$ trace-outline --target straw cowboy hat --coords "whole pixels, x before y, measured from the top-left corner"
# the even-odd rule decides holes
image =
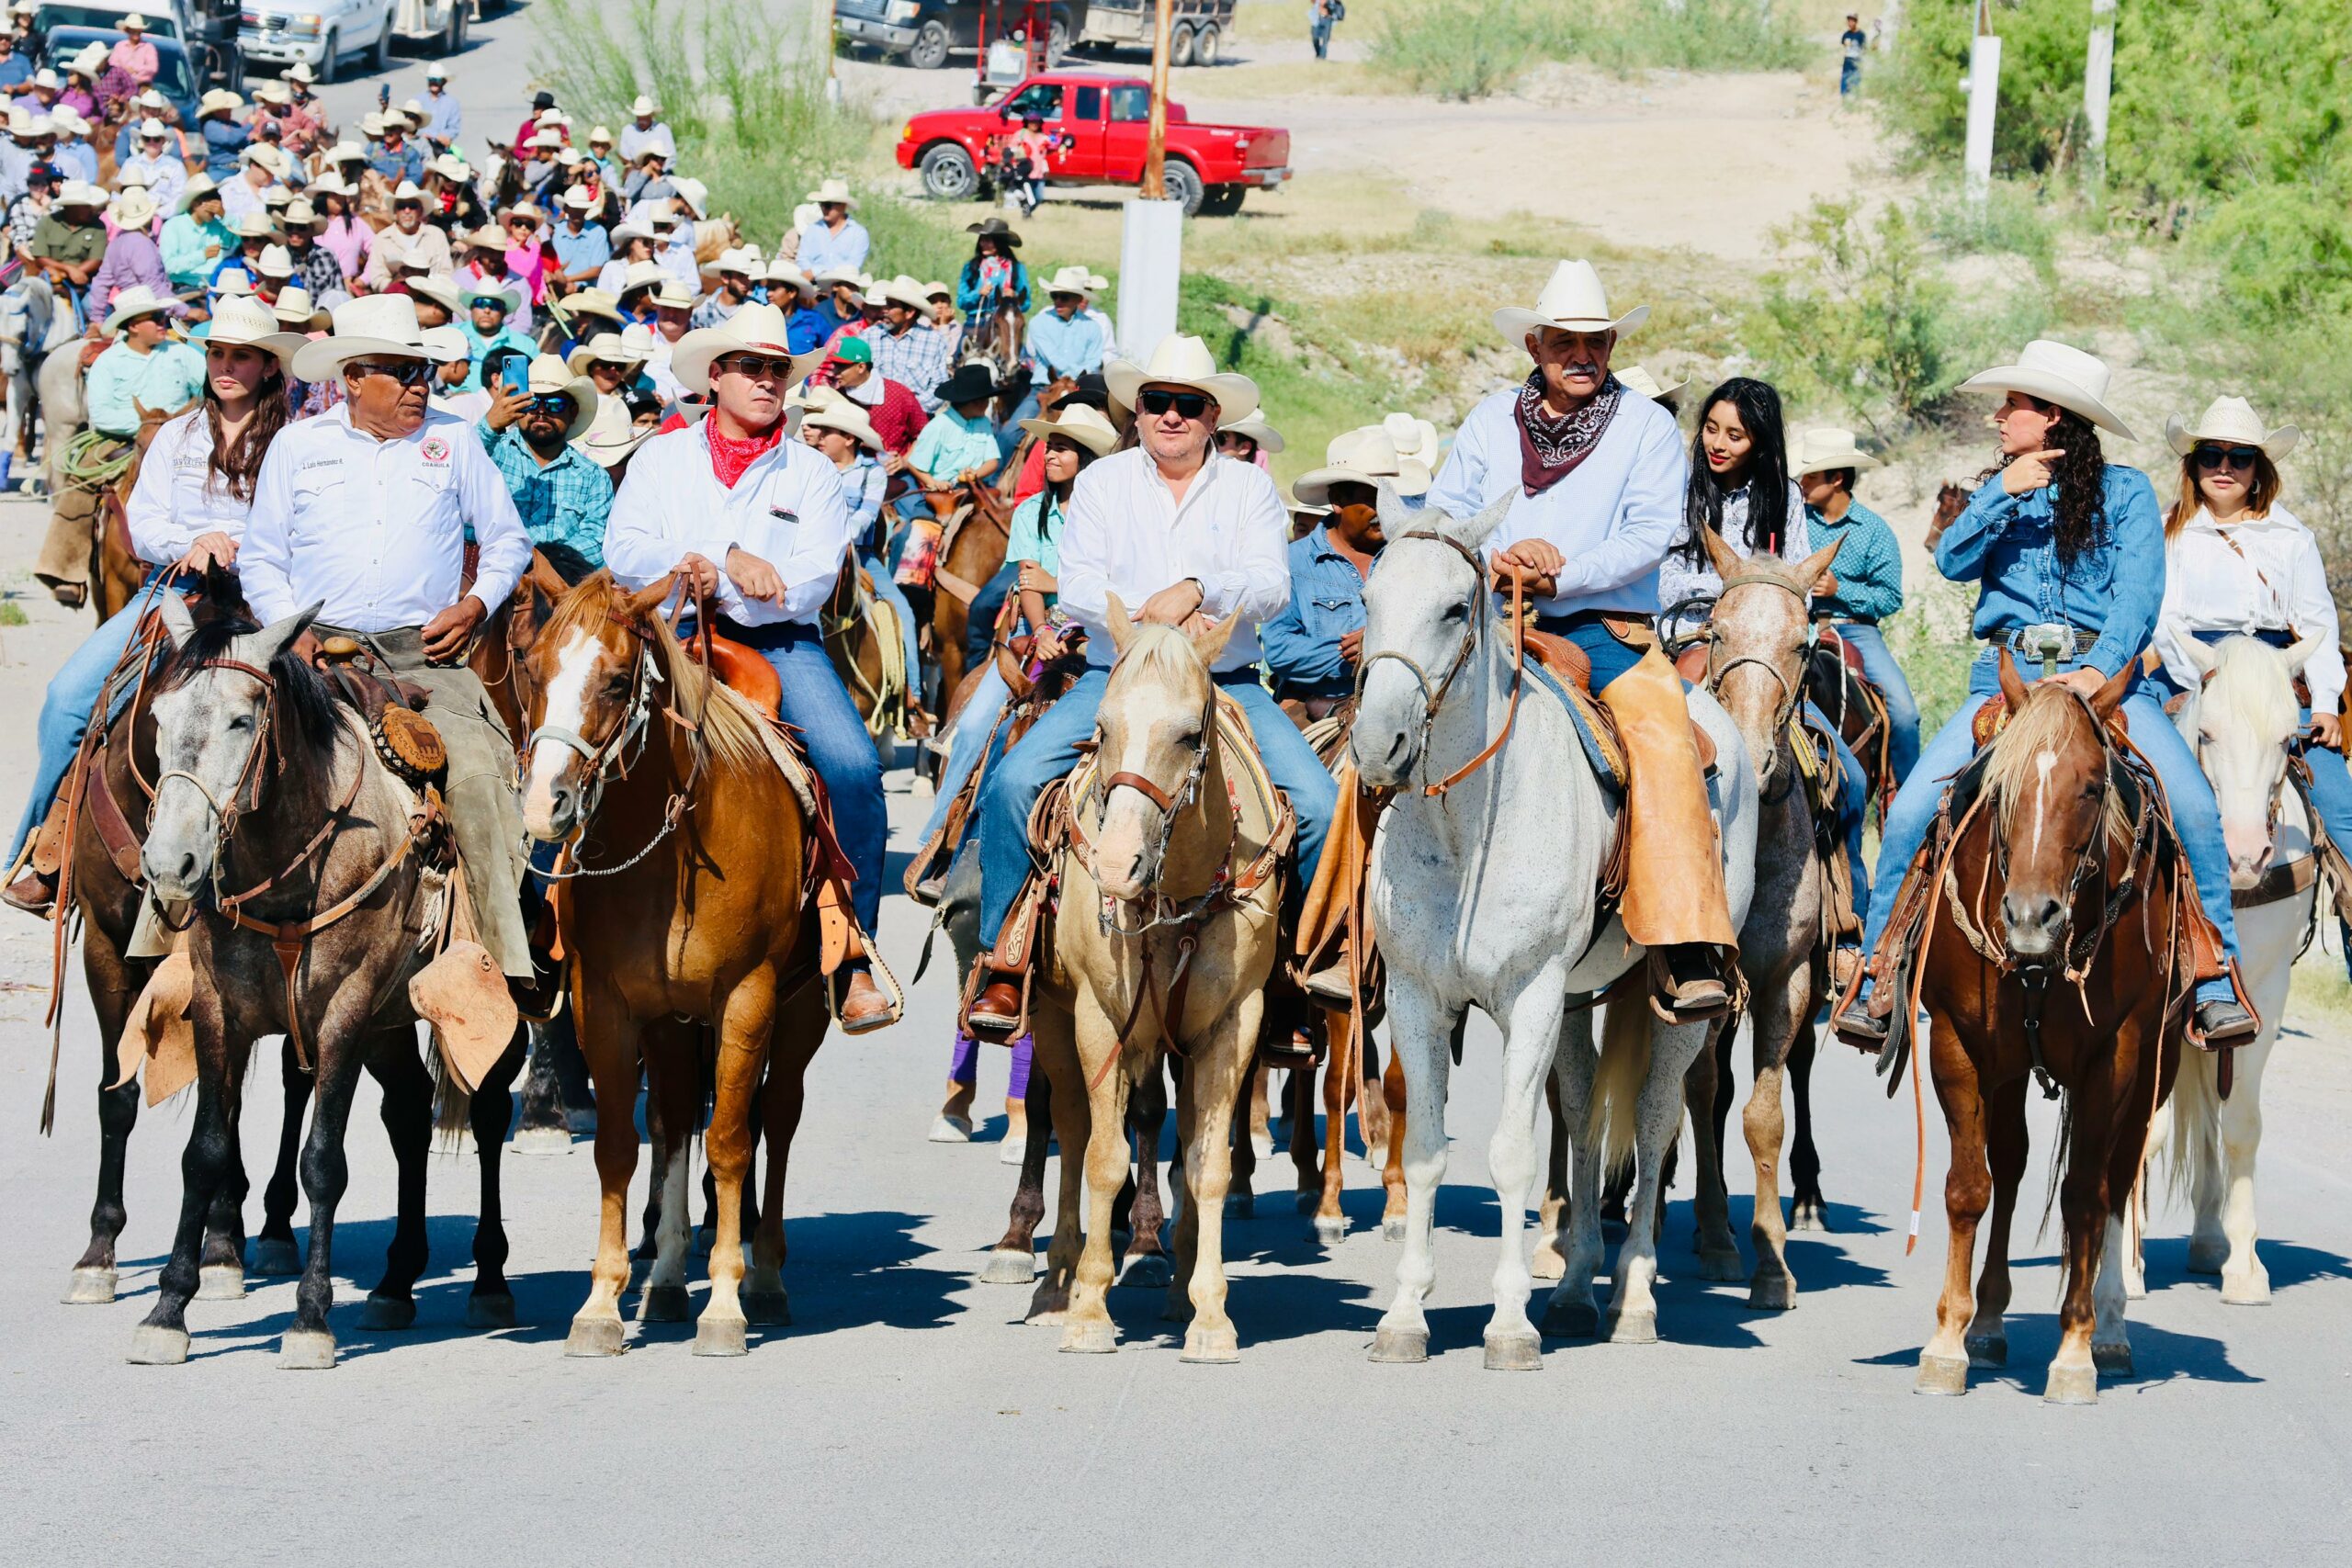
[[[1969,378],[1958,389],[2001,392],[2015,391],[2075,412],[2089,422],[2128,440],[2134,439],[2132,430],[2105,403],[2111,374],[2105,363],[2091,354],[2052,340],[2036,339],[2027,344],[2015,364],[1996,367]]]
[[[149,29],[150,24],[142,14],[133,12],[122,17],[117,26],[125,32],[142,32]]]
[[[1384,415],[1381,423],[1400,457],[1417,460],[1434,472],[1440,459],[1441,446],[1436,426],[1430,421],[1401,412],[1392,412]]]
[[[208,176],[201,174],[192,175],[173,209],[175,213],[188,212],[195,203],[208,197],[218,196],[218,186]]]
[[[685,202],[695,219],[701,219],[708,214],[708,192],[706,183],[692,177],[679,177],[673,181],[673,194],[677,198]]]
[[[673,346],[670,367],[675,378],[691,392],[710,391],[710,365],[715,358],[732,352],[748,351],[789,359],[788,384],[800,383],[825,358],[822,347],[795,356],[787,348],[788,326],[783,312],[772,304],[754,302],[742,307],[718,327],[687,332]]]
[[[802,421],[802,427],[835,430],[851,435],[870,452],[881,452],[884,443],[861,408],[845,399],[834,398],[820,403],[810,403]]]
[[[281,214],[281,221],[288,227],[305,227],[321,221],[321,216],[306,197],[297,197],[288,202]]]
[[[628,111],[633,118],[651,117],[658,113],[658,105],[649,96],[639,94],[631,104]]]
[[[532,396],[565,396],[571,400],[575,412],[563,434],[567,442],[578,440],[592,425],[602,399],[592,380],[583,375],[574,375],[562,359],[544,353],[531,359],[526,386]]]
[[[331,165],[366,162],[368,156],[366,149],[362,144],[349,141],[338,141],[326,152],[322,161]]]
[[[769,262],[763,275],[767,283],[788,285],[799,293],[806,294],[812,290],[812,284],[795,262],[779,257]]]
[[[1425,494],[1433,479],[1429,467],[1419,459],[1401,457],[1385,426],[1374,424],[1345,433],[1332,440],[1327,451],[1328,466],[1308,471],[1293,483],[1293,495],[1308,505],[1329,505],[1330,487],[1346,481],[1376,487],[1385,480],[1401,495]]]
[[[706,276],[734,273],[748,278],[759,270],[757,263],[740,247],[724,249],[712,262],[699,265],[701,274]]]
[[[479,284],[459,288],[459,298],[464,307],[469,310],[482,304],[496,304],[510,317],[519,309],[522,299],[522,290],[517,288],[495,288]]]
[[[297,334],[327,329],[330,319],[328,311],[316,305],[307,288],[294,284],[281,289],[277,300],[269,309],[277,322],[295,329]]]
[[[560,299],[549,299],[549,312],[569,327],[586,317],[612,321],[617,327],[622,321],[614,295],[605,290],[590,286]]]
[[[943,298],[953,299],[955,296],[949,286],[943,282],[932,282],[922,285],[927,304],[931,300]]]
[[[310,383],[334,379],[349,361],[361,358],[433,358],[417,321],[413,300],[401,294],[373,294],[353,299],[333,310],[331,336],[307,342],[296,354],[293,371],[298,378]]]
[[[1262,413],[1254,413],[1242,419],[1222,421],[1219,429],[1219,434],[1231,434],[1246,437],[1253,441],[1261,450],[1270,455],[1282,453],[1285,446],[1284,438],[1263,418]]]
[[[452,236],[453,245],[495,251],[503,253],[509,248],[511,242],[503,230],[493,224],[484,224],[469,233]]]
[[[464,307],[458,286],[452,277],[437,275],[427,276],[408,279],[402,286],[410,294],[429,299],[440,305],[454,317]]]
[[[282,83],[270,83],[265,82],[254,87],[252,96],[256,102],[277,106],[289,106],[292,99],[291,89]]]
[[[107,212],[119,230],[144,230],[151,224],[157,211],[156,203],[144,186],[131,186],[125,188],[118,195]]]
[[[69,71],[95,79],[104,70],[109,51],[103,42],[92,41],[73,57],[68,67]]]
[[[659,263],[649,261],[628,263],[624,275],[619,294],[624,297],[640,288],[657,288],[669,279],[669,274]]]
[[[1120,435],[1101,412],[1088,405],[1072,403],[1060,407],[1054,417],[1022,420],[1020,429],[1043,440],[1057,435],[1069,438],[1102,457],[1116,446]]]
[[[1046,295],[1069,294],[1084,298],[1090,291],[1091,275],[1084,265],[1068,265],[1057,269],[1045,284]]]
[[[1671,382],[1662,385],[1643,367],[1636,365],[1620,369],[1612,368],[1612,372],[1623,386],[1639,395],[1655,400],[1672,394],[1687,385],[1687,378],[1679,378]]]
[[[564,362],[574,374],[585,376],[592,362],[605,362],[628,367],[643,366],[650,357],[650,346],[641,337],[634,341],[625,333],[603,332],[574,346]]]
[[[1788,467],[1791,474],[1799,475],[1880,468],[1882,463],[1859,448],[1854,432],[1834,427],[1817,427],[1803,430],[1790,446]]]
[[[611,145],[615,140],[614,135],[608,128],[600,123],[592,128],[585,140],[588,145],[592,147],[598,145]]]
[[[2177,454],[2187,457],[2201,443],[2257,447],[2275,463],[2290,453],[2299,443],[2301,433],[2296,425],[2267,428],[2245,398],[2222,397],[2211,403],[2194,426],[2188,425],[2178,413],[2167,417],[2166,438]]]
[[[145,285],[133,285],[116,295],[112,309],[104,320],[101,330],[105,337],[113,338],[130,322],[143,316],[166,314],[175,302],[168,298],[159,297]]]
[[[1612,317],[1602,283],[1589,262],[1580,259],[1559,262],[1532,310],[1508,306],[1495,311],[1491,320],[1497,331],[1514,346],[1521,345],[1528,335],[1545,326],[1573,332],[1631,332],[1646,321],[1650,309],[1645,305]]]
[[[612,468],[628,457],[643,442],[658,432],[654,426],[638,427],[622,400],[601,399],[594,416],[585,433],[573,441],[574,447],[604,468]]]
[[[924,294],[922,283],[910,275],[900,274],[887,282],[875,286],[866,297],[878,302],[899,304],[914,311],[920,317],[927,314],[930,308],[928,296]]]
[[[803,198],[804,202],[820,206],[837,205],[854,209],[856,204],[845,181],[838,177],[823,179],[817,189],[807,194]]]
[[[810,280],[815,287],[823,288],[844,285],[862,297],[873,287],[873,280],[854,266],[842,265],[819,272]]]
[[[1147,364],[1139,365],[1123,358],[1111,359],[1102,371],[1109,395],[1125,407],[1135,409],[1139,390],[1148,384],[1178,386],[1203,392],[1216,401],[1221,421],[1247,418],[1260,404],[1257,385],[1245,375],[1217,372],[1213,355],[1200,337],[1170,333],[1155,347]]]
[[[584,186],[576,186],[563,193],[560,204],[567,212],[585,214],[596,205],[595,200]]]
[[[428,171],[454,183],[462,183],[471,177],[472,171],[463,158],[453,153],[446,152],[435,156],[426,166]]]
[[[91,129],[90,124],[82,115],[69,105],[62,103],[52,107],[49,113],[53,127],[61,133],[66,135],[86,135]]]
[[[257,270],[265,276],[284,278],[295,276],[297,270],[289,251],[281,244],[273,243],[265,247],[255,265]]]
[[[687,287],[674,279],[666,276],[656,288],[651,297],[651,303],[659,310],[691,310],[695,302],[694,294]]]
[[[281,325],[282,318],[251,297],[223,299],[213,310],[206,338],[207,345],[253,347],[275,355],[286,375],[292,376],[292,358],[308,340],[299,332],[286,332]],[[288,289],[287,295],[302,294],[300,289]],[[309,296],[301,295],[306,307]]]
[[[422,335],[428,358],[439,364],[447,364],[471,360],[471,345],[461,330],[450,324],[425,329]]]
[[[79,206],[99,209],[107,206],[107,193],[97,186],[78,180],[67,179],[61,184],[55,197],[55,204],[61,208]]]
[[[309,85],[315,85],[317,78],[314,69],[306,62],[298,62],[282,73],[284,80]]]

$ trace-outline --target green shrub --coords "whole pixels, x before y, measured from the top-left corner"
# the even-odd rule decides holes
[[[1408,83],[1416,90],[1447,99],[1482,98],[1510,85],[1527,69],[1546,60],[1566,58],[1574,45],[1567,8],[1553,0],[1419,0],[1384,14],[1373,40],[1372,62],[1375,69]]]
[[[1905,608],[1885,623],[1882,632],[1891,651],[1902,666],[1921,711],[1921,737],[1933,736],[1966,699],[1970,669],[1978,650],[1971,634],[1973,592],[1931,571],[1905,581]]]
[[[1820,54],[1818,44],[1804,38],[1778,5],[1758,0],[1684,0],[1677,6],[1661,0],[1619,0],[1619,4],[1594,11],[1585,24],[1581,53],[1605,68],[1623,73],[1644,69],[1668,68],[1694,71],[1759,71],[1797,69]]]
[[[1572,6],[1564,0],[1412,0],[1384,12],[1373,37],[1374,68],[1421,92],[1450,99],[1474,99],[1509,89],[1525,71],[1544,62],[1583,59],[1619,73],[1661,68],[1703,71],[1789,69],[1801,65],[1816,51],[1770,0],[1600,0],[1588,6]]]
[[[1951,253],[2021,256],[2029,262],[2046,285],[2055,283],[2056,231],[2047,194],[2021,181],[1994,181],[1982,202],[1969,199],[1958,184],[1943,184],[1914,206],[1925,235]]]

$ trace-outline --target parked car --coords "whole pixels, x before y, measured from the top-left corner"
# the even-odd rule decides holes
[[[987,106],[922,112],[908,120],[895,152],[899,167],[921,171],[926,194],[939,199],[970,199],[979,193],[994,141],[1018,130],[1023,118],[1034,113],[1068,143],[1051,166],[1050,185],[1136,185],[1141,182],[1149,119],[1150,85],[1142,78],[1057,72],[1033,77]],[[1221,216],[1238,211],[1249,188],[1273,189],[1289,177],[1289,132],[1281,129],[1195,124],[1180,105],[1168,105],[1164,179],[1167,194],[1188,212]]]
[[[834,24],[837,39],[873,48],[887,56],[900,57],[921,69],[941,69],[955,56],[978,54],[984,23],[987,38],[992,40],[1026,28],[1030,6],[1027,0],[834,0]],[[1091,0],[1055,0],[1039,7],[1046,16],[1048,64],[1057,64],[1088,26]]]
[[[176,114],[179,126],[185,129],[196,126],[198,100],[206,83],[197,75],[188,52],[178,39],[150,34],[149,40],[157,51],[158,72],[151,85],[163,95]],[[81,26],[58,26],[49,30],[45,46],[52,58],[68,59],[96,41],[110,49],[127,36],[118,28]],[[106,140],[111,146],[113,130],[107,130]]]
[[[322,85],[335,80],[340,61],[348,54],[365,53],[370,71],[388,70],[400,0],[243,0],[240,40],[246,61],[288,67],[300,62],[312,68]]]
[[[1224,39],[1231,35],[1236,0],[1173,0],[1170,56],[1171,66],[1211,66],[1220,62]],[[1155,0],[1091,0],[1079,39],[1080,45],[1152,50],[1156,11]]]
[[[148,35],[153,42],[169,39],[180,42],[201,84],[242,91],[243,71],[238,43],[240,0],[81,0],[77,3],[42,4],[35,16],[34,33],[44,39],[56,28],[93,28],[119,35],[120,17],[136,12],[149,22]],[[48,51],[49,59],[62,58]]]

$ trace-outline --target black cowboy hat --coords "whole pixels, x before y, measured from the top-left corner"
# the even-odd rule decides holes
[[[1009,249],[1018,249],[1023,243],[1021,237],[1000,217],[992,217],[967,226],[967,232],[980,236],[996,238]]]
[[[999,389],[988,367],[983,363],[968,362],[958,367],[951,378],[935,388],[934,395],[944,402],[951,405],[993,398]]]
[[[1087,371],[1077,377],[1072,389],[1064,396],[1059,406],[1075,405],[1085,406],[1108,412],[1110,402],[1106,381],[1099,372]]]

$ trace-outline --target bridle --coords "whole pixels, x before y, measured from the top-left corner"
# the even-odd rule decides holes
[[[223,669],[248,676],[262,686],[263,699],[252,743],[224,803],[200,777],[182,768],[161,772],[150,792],[149,824],[164,785],[175,779],[188,784],[203,796],[218,825],[217,841],[224,850],[243,812],[261,807],[262,769],[273,747],[277,682],[270,671],[235,659],[215,658],[198,664],[193,672]],[[215,855],[215,881],[219,877],[220,857]]]
[[[1440,542],[1461,557],[1475,574],[1463,637],[1442,674],[1433,682],[1423,666],[1401,650],[1383,649],[1367,653],[1359,662],[1352,696],[1360,707],[1370,669],[1384,659],[1401,663],[1415,680],[1424,703],[1417,751],[1417,762],[1426,773],[1432,727],[1444,700],[1492,620],[1482,603],[1487,578],[1487,569],[1474,549],[1458,540],[1433,530],[1405,531],[1396,539]],[[1500,733],[1483,750],[1445,779],[1422,787],[1424,797],[1441,797],[1499,752],[1512,731],[1523,680],[1525,646],[1522,584],[1515,578],[1512,584],[1514,657],[1514,678],[1510,708]]]
[[[1772,660],[1761,654],[1744,653],[1719,663],[1717,660],[1722,637],[1711,615],[1705,635],[1708,653],[1707,689],[1719,695],[1723,680],[1731,671],[1748,665],[1764,670],[1780,688],[1780,696],[1769,733],[1775,738],[1786,734],[1804,699],[1803,677],[1792,683]],[[1775,574],[1749,571],[1734,575],[1721,581],[1715,604],[1720,606],[1722,596],[1739,587],[1761,585],[1776,588],[1798,600],[1801,610],[1808,598],[1806,591]],[[1791,779],[1783,781],[1777,801],[1792,784],[1793,769]]]
[[[1197,797],[1215,740],[1216,697],[1213,682],[1201,716],[1200,742],[1175,789],[1166,790],[1146,775],[1124,770],[1103,776],[1098,801],[1098,826],[1113,791],[1124,787],[1140,793],[1154,807],[1157,819],[1152,837],[1152,863],[1162,863],[1177,818]],[[1202,915],[1232,887],[1231,853],[1238,834],[1238,812],[1228,811],[1227,843],[1209,889],[1193,898],[1178,900],[1155,891],[1137,902],[1147,912],[1142,923],[1131,926],[1121,923],[1117,911],[1120,901],[1103,893],[1097,911],[1099,927],[1104,933],[1136,938],[1161,927],[1185,925]],[[1078,810],[1069,813],[1071,832],[1090,876],[1095,876],[1092,848],[1084,836]]]

